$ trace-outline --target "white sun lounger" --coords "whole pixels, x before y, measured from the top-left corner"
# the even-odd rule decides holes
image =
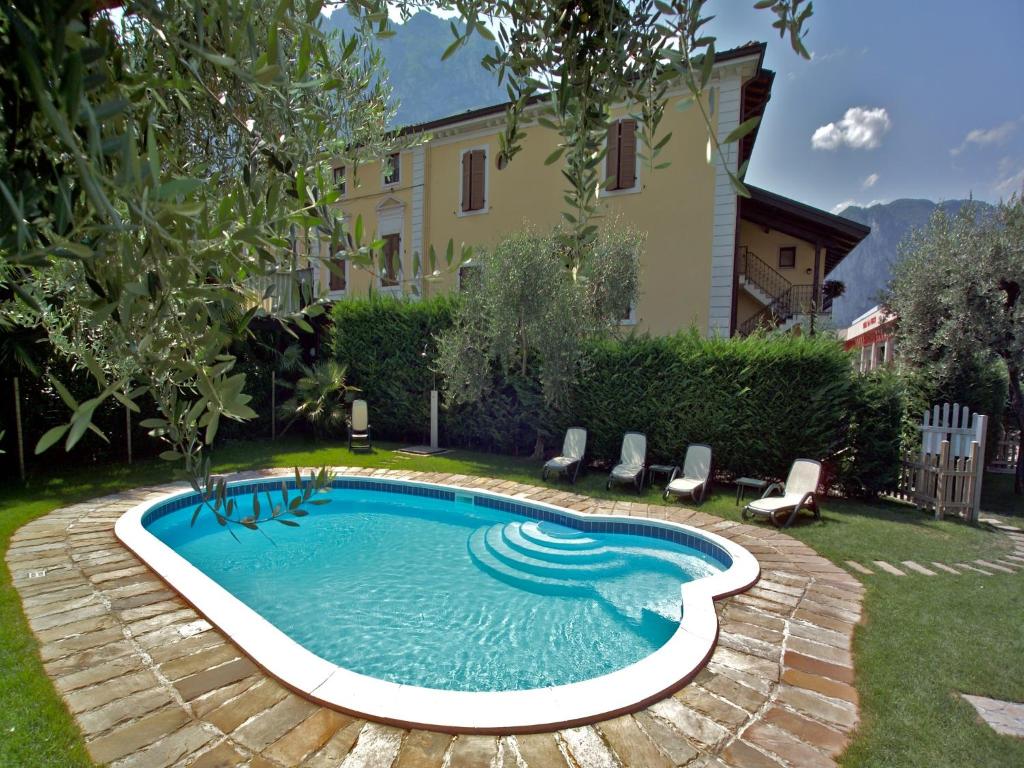
[[[807,459],[797,459],[793,464],[785,484],[774,484],[768,487],[761,498],[751,502],[744,508],[743,518],[759,517],[770,519],[773,524],[779,527],[788,527],[796,518],[799,511],[805,508],[813,511],[815,519],[820,519],[820,510],[816,500],[817,489],[820,482],[822,469],[820,462]],[[771,496],[776,492],[781,492],[782,496]]]
[[[566,432],[563,444],[562,455],[553,458],[546,462],[544,466],[542,476],[545,481],[550,474],[558,475],[565,474],[574,485],[581,466],[585,451],[587,439],[587,430],[580,427],[571,427]]]

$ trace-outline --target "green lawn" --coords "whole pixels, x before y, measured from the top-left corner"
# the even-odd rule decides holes
[[[867,623],[857,634],[858,687],[862,696],[865,725],[843,763],[848,766],[979,765],[1024,764],[1021,743],[998,737],[975,724],[971,709],[953,696],[954,689],[1024,699],[1024,668],[1007,660],[1024,658],[1022,612],[1011,601],[1022,585],[1019,577],[970,578],[868,578]],[[6,567],[0,575],[0,766],[90,766],[76,727],[44,674]],[[824,506],[822,523],[803,521],[790,532],[835,562],[906,559],[950,561],[997,556],[1006,550],[1005,537],[955,522],[938,523],[907,506],[829,499]],[[373,454],[351,454],[343,448],[293,438],[273,443],[229,443],[216,451],[217,472],[271,466],[363,465],[492,476],[540,484],[538,464],[529,460],[459,451],[435,457],[407,457],[380,446]],[[34,475],[27,486],[0,485],[0,541],[5,552],[10,535],[26,522],[60,506],[134,486],[173,479],[170,467],[155,460],[133,466],[87,467],[47,476]],[[731,488],[718,489],[701,509],[729,519],[741,519]],[[576,490],[592,496],[637,499],[628,489],[605,492],[603,474],[591,473],[581,478]],[[1012,514],[1016,502],[1001,485],[992,484],[993,512]],[[658,489],[650,489],[640,498],[651,503],[662,503]]]

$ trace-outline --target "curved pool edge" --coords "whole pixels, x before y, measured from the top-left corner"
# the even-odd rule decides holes
[[[154,507],[191,489],[179,485],[154,495],[121,515],[114,525],[115,536],[267,673],[294,691],[325,706],[384,723],[454,733],[521,733],[571,727],[637,711],[681,688],[699,672],[713,653],[718,634],[718,619],[713,601],[744,591],[757,583],[761,566],[749,551],[722,536],[679,523],[644,517],[629,518],[650,527],[681,531],[714,543],[728,554],[733,562],[725,571],[681,585],[682,619],[678,629],[663,646],[637,662],[610,673],[572,684],[516,691],[486,692],[447,691],[393,683],[357,673],[326,661],[293,640],[143,528],[143,515]],[[376,481],[470,493],[547,510],[582,521],[621,522],[624,516],[592,514],[480,488],[407,479],[374,477]],[[233,485],[293,477],[291,471],[280,471],[228,480]],[[337,478],[368,479],[365,475],[340,473]]]

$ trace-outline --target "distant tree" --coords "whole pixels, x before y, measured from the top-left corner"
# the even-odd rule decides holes
[[[452,328],[439,337],[437,368],[444,378],[445,398],[448,405],[479,400],[492,386],[496,369],[524,376],[531,370],[536,371],[546,403],[557,405],[564,403],[579,371],[586,341],[611,332],[629,313],[637,295],[639,258],[644,239],[636,231],[617,225],[609,225],[589,246],[583,266],[576,278],[565,268],[566,248],[557,233],[539,234],[530,230],[508,236],[491,249],[474,254],[475,266],[466,267],[465,296],[455,315]]]
[[[898,317],[897,343],[902,359],[915,367],[934,366],[949,373],[979,360],[1000,360],[1007,366],[1010,415],[1020,429],[1024,430],[1024,299],[1024,199],[1019,193],[1000,205],[992,218],[981,219],[970,205],[952,217],[938,209],[925,229],[913,233],[901,246],[886,304]],[[1014,492],[1024,494],[1024,462],[1018,462]]]

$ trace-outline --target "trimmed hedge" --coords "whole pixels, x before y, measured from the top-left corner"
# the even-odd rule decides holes
[[[846,449],[840,463],[838,481],[845,495],[875,497],[881,492],[894,489],[897,484],[908,406],[908,400],[905,382],[891,368],[881,368],[863,376],[854,377],[853,394],[854,398]]]
[[[451,325],[455,298],[439,298],[428,301],[411,301],[382,296],[366,299],[337,302],[332,309],[333,329],[328,349],[334,358],[348,367],[348,383],[361,389],[361,395],[370,405],[370,421],[375,435],[385,439],[422,441],[429,431],[429,394],[435,377],[430,368],[436,352],[434,336]]]
[[[577,386],[573,407],[575,420],[589,429],[588,448],[593,458],[609,461],[617,458],[623,433],[630,429],[647,433],[649,461],[660,463],[679,463],[689,442],[700,442],[712,445],[716,468],[737,475],[784,477],[793,459],[802,456],[821,459],[834,455],[842,445],[853,386],[850,360],[835,341],[824,337],[750,337],[743,339],[704,339],[694,332],[667,338],[642,337],[624,341],[608,341],[596,346],[590,357],[591,364]]]
[[[534,376],[496,375],[493,391],[479,403],[442,410],[442,438],[446,445],[519,454],[531,452],[539,436],[549,447],[558,447],[564,428],[577,423],[589,429],[588,454],[591,460],[606,463],[616,460],[624,431],[637,429],[648,434],[649,461],[679,463],[690,441],[712,444],[717,468],[731,474],[784,477],[794,457],[836,458],[851,439],[851,409],[859,403],[857,379],[847,355],[831,337],[752,337],[744,339],[704,339],[694,332],[669,337],[610,340],[593,345],[568,405],[558,412],[545,404]],[[423,440],[428,428],[434,337],[449,327],[455,298],[413,302],[378,297],[335,305],[332,351],[336,359],[348,365],[350,383],[361,388],[370,405],[375,433],[384,439]],[[871,455],[867,439],[857,451],[863,462]]]

